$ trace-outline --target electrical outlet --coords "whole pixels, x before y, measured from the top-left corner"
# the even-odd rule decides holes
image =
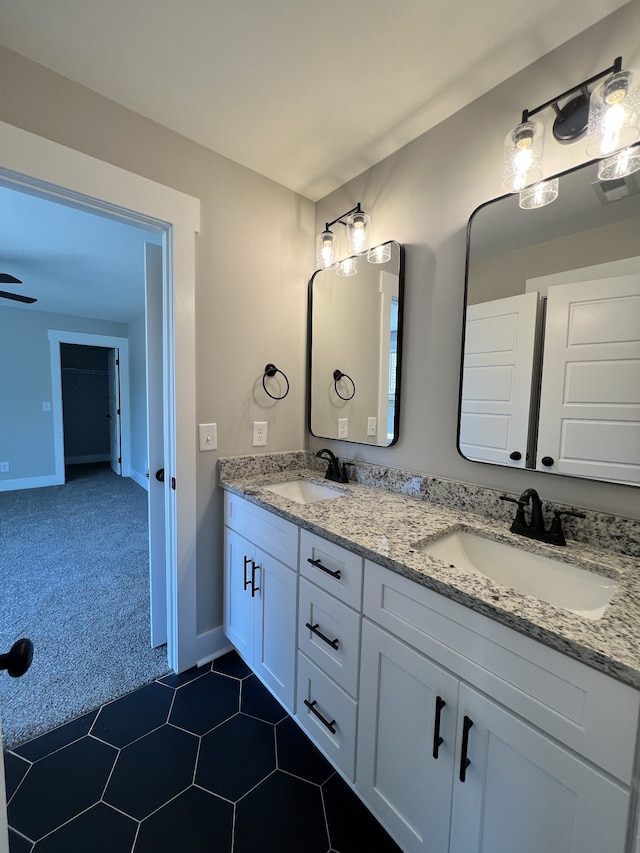
[[[376,436],[377,432],[377,417],[369,417],[367,427],[367,436]]]
[[[199,424],[199,450],[204,451],[217,450],[217,426],[214,422],[213,424]]]
[[[267,436],[268,422],[253,422],[253,446],[255,447],[267,445]]]
[[[344,439],[348,438],[348,418],[339,418],[338,421],[338,439]]]
[[[4,461],[6,462],[0,462],[0,473],[4,473],[9,472],[9,462]]]

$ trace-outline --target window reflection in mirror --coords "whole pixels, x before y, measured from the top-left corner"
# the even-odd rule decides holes
[[[463,456],[472,460],[634,485],[640,484],[640,172],[615,181],[598,181],[597,164],[591,163],[560,175],[559,198],[548,206],[532,210],[519,209],[517,193],[480,206],[471,217],[468,230],[467,280],[458,446]]]
[[[380,446],[390,446],[398,439],[403,287],[403,249],[396,241],[390,241],[391,259],[383,264],[368,263],[366,256],[357,257],[357,274],[349,277],[339,275],[336,270],[317,270],[309,282],[309,349],[308,353],[309,381],[308,414],[310,431],[314,436]],[[335,370],[346,376],[334,380]]]

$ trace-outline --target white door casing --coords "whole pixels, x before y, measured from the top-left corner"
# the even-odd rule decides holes
[[[153,648],[167,642],[167,584],[166,571],[168,563],[166,557],[165,504],[170,498],[168,491],[170,484],[168,480],[159,481],[155,473],[164,468],[164,434],[163,339],[162,332],[163,304],[163,260],[161,247],[150,243],[145,243],[145,304],[146,350],[147,422],[147,466],[149,481],[148,503],[149,519],[149,551],[151,607],[151,644]]]
[[[195,234],[199,229],[200,201],[178,191],[0,121],[0,180],[8,185],[44,195],[64,203],[87,208],[162,232],[164,262],[167,272],[164,297],[166,308],[163,323],[165,346],[167,409],[165,416],[165,456],[167,475],[176,478],[176,491],[171,488],[167,503],[167,564],[168,650],[169,665],[178,672],[190,667],[206,652],[198,643],[196,616],[196,458],[194,440],[196,433],[195,406]]]
[[[549,287],[536,465],[538,470],[633,484],[640,484],[640,274],[636,274]]]
[[[111,348],[108,353],[108,377],[110,452],[110,465],[115,474],[122,475],[121,428],[120,419],[121,410],[120,395],[120,368],[119,349]]]
[[[4,767],[4,762],[0,760],[0,853],[9,853],[8,840],[7,807]],[[2,736],[1,719],[0,722],[0,755],[2,755]]]
[[[467,307],[459,443],[460,451],[467,459],[497,463],[519,468],[525,468],[528,444],[536,332],[539,307],[538,293],[534,292],[474,305]],[[520,453],[520,459],[511,459],[511,453]]]

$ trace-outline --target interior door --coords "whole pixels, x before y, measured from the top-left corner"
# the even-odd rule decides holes
[[[467,307],[459,444],[461,453],[468,459],[503,464],[519,468],[525,468],[528,443],[536,328],[539,306],[538,292],[524,294]]]
[[[164,436],[163,333],[163,262],[162,249],[159,245],[145,243],[146,343],[147,425],[147,439],[149,487],[148,500],[149,526],[150,603],[151,646],[156,647],[166,643],[168,636],[167,626],[166,529],[166,517],[165,504],[169,482],[156,478],[156,473],[165,468],[164,453]]]
[[[640,484],[640,275],[636,274],[549,287],[548,293],[538,445],[536,467],[540,470],[625,483]]]
[[[108,353],[109,393],[110,452],[110,464],[112,469],[116,474],[121,475],[122,471],[121,429],[120,418],[120,383],[119,360],[119,349],[111,348]]]

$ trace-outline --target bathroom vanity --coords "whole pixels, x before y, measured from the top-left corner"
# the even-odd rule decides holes
[[[225,632],[240,654],[309,735],[405,851],[520,853],[632,853],[637,793],[636,748],[640,702],[640,581],[637,561],[570,542],[566,550],[522,540],[486,517],[354,483],[332,489],[314,471],[300,470],[257,476],[221,477],[225,495]],[[514,591],[479,574],[449,566],[426,553],[422,545],[461,528],[502,540],[525,553],[557,554],[559,560],[601,570],[620,584],[601,618],[590,619]]]

